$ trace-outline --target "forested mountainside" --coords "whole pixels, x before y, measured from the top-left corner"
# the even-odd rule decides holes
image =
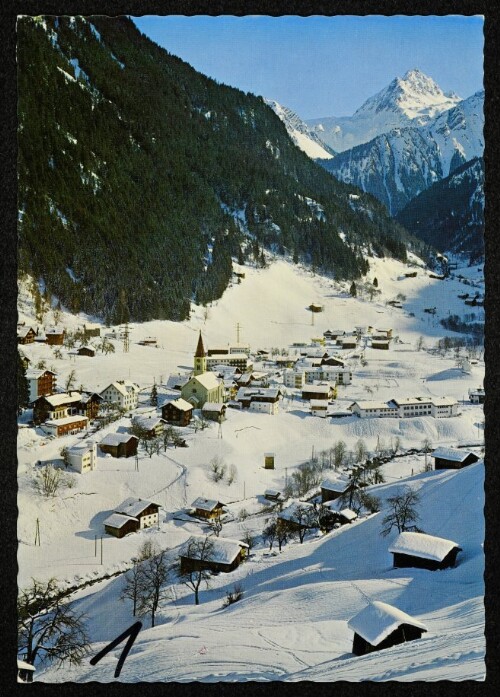
[[[94,313],[115,322],[156,318],[183,319],[189,314],[189,301],[206,302],[221,296],[231,275],[231,256],[259,255],[262,246],[307,262],[342,279],[355,278],[367,271],[368,263],[361,252],[387,253],[404,259],[408,247],[425,254],[421,244],[388,217],[382,204],[351,186],[338,182],[292,143],[282,122],[261,98],[220,84],[206,77],[141,34],[130,19],[98,17],[23,17],[18,21],[19,205],[19,269],[36,277],[71,310]]]
[[[398,214],[397,218],[406,228],[426,242],[431,243],[442,251],[460,253],[468,255],[472,264],[482,259],[484,255],[484,164],[482,158],[476,158],[461,166],[448,177],[436,183],[414,199]]]

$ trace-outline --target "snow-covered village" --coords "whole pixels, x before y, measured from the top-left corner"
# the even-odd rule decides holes
[[[282,245],[283,224],[273,211],[271,177],[265,193],[270,204],[255,203],[255,212],[219,192],[225,234],[210,236],[201,256],[201,277],[192,276],[193,295],[180,294],[167,307],[154,256],[145,265],[122,239],[119,243],[144,277],[108,291],[86,275],[94,253],[71,248],[58,272],[27,263],[34,242],[21,243],[18,288],[18,682],[168,682],[485,680],[484,593],[484,259],[480,241],[469,245],[472,225],[440,245],[435,240],[417,241],[414,229],[400,227],[358,181],[337,184],[339,239],[360,269],[340,272],[314,240],[309,250],[292,237]],[[98,70],[84,51],[109,52],[117,80],[127,71],[127,41],[145,41],[127,19],[115,36],[114,20],[26,18],[20,49],[38,41],[46,52],[61,44],[54,69],[58,81],[99,105]],[[276,103],[260,107],[280,135],[262,145],[275,163],[289,151],[315,168],[319,196],[310,198],[312,178],[296,197],[298,214],[326,238],[328,217],[336,215],[324,192],[332,176],[312,161],[318,157],[335,164],[337,155],[322,134]],[[433,98],[421,101],[430,120],[462,105],[414,69],[398,83],[413,101],[403,118],[415,119],[417,86]],[[78,214],[52,193],[46,194],[57,225],[67,232]],[[21,240],[34,220],[35,204],[27,184],[20,197]],[[105,172],[98,173],[81,179],[93,198],[106,190]],[[213,291],[209,274],[225,253],[225,287]],[[217,116],[192,88],[203,130]],[[352,131],[362,144],[383,133],[379,114],[375,133],[363,137],[359,119]],[[479,162],[481,148],[471,136],[460,151]],[[184,258],[181,241],[171,278],[194,252],[187,240]],[[364,224],[390,230],[379,241],[372,229],[354,231],[359,215]],[[114,286],[113,263],[109,258],[108,285]],[[66,56],[74,32],[73,58]]]

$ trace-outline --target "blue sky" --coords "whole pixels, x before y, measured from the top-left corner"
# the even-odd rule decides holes
[[[180,57],[197,69],[223,83],[273,99],[294,110],[304,119],[316,117],[350,115],[368,98],[384,87],[396,76],[401,76],[410,68],[418,68],[433,78],[445,91],[452,90],[465,98],[482,88],[483,62],[483,19],[479,17],[451,16],[392,16],[283,17],[253,16],[240,17],[228,16],[199,16],[136,17],[134,21],[140,30],[171,53]]]

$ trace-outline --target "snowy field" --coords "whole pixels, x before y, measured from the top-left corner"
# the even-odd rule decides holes
[[[338,389],[337,407],[344,409],[355,400],[384,400],[407,396],[446,396],[458,399],[460,415],[452,418],[360,419],[354,416],[336,420],[313,417],[300,399],[283,399],[277,416],[230,410],[220,432],[217,423],[197,433],[190,427],[183,429],[189,448],[170,448],[150,458],[140,449],[138,472],[133,459],[98,458],[97,469],[84,475],[74,474],[75,486],[52,499],[42,499],[31,487],[36,462],[56,462],[63,446],[78,442],[78,435],[49,440],[31,427],[18,429],[19,585],[54,576],[63,584],[73,585],[125,569],[146,538],[152,537],[175,558],[175,549],[193,533],[207,532],[203,524],[179,515],[198,495],[226,502],[233,522],[225,523],[221,537],[239,538],[247,530],[258,536],[270,514],[263,511],[265,488],[282,488],[293,469],[342,438],[351,449],[360,437],[373,452],[379,443],[399,438],[403,449],[421,448],[425,438],[435,446],[467,445],[480,455],[483,438],[483,408],[467,403],[468,390],[483,385],[484,365],[481,354],[467,374],[457,367],[453,351],[442,357],[431,351],[442,336],[460,336],[444,330],[438,321],[450,314],[481,313],[483,308],[468,308],[456,295],[472,290],[457,279],[459,273],[484,290],[483,273],[475,267],[456,270],[454,279],[434,280],[420,267],[416,278],[401,278],[408,267],[393,260],[373,259],[367,279],[377,278],[381,293],[375,301],[350,297],[346,287],[280,260],[263,270],[244,267],[246,278],[233,286],[209,309],[193,306],[190,320],[180,323],[161,321],[130,325],[130,350],[126,353],[118,340],[114,354],[72,357],[62,348],[63,359],[55,358],[52,346],[31,344],[21,347],[34,366],[41,360],[57,373],[60,388],[72,369],[76,374],[75,387],[98,392],[115,380],[129,378],[141,386],[140,409],[146,411],[152,383],[158,383],[160,402],[177,396],[161,387],[170,373],[191,371],[199,329],[207,347],[236,342],[236,324],[240,323],[240,339],[256,351],[308,341],[329,329],[353,330],[355,325],[392,328],[399,341],[391,343],[390,351],[364,350],[365,365],[357,358],[347,358],[353,373],[352,384]],[[387,483],[372,487],[382,499],[409,480],[422,494],[422,526],[426,532],[456,540],[463,549],[456,569],[439,572],[392,569],[387,549],[392,538],[381,538],[379,513],[329,534],[286,545],[279,556],[269,555],[261,542],[236,572],[215,576],[208,590],[202,589],[200,606],[194,607],[192,595],[183,585],[173,584],[170,599],[162,608],[155,629],[145,623],[119,678],[124,681],[219,680],[476,680],[484,677],[482,516],[483,498],[482,462],[458,472],[423,472],[425,456],[416,454],[392,460],[381,468]],[[372,599],[391,603],[427,624],[429,631],[419,641],[360,658],[351,655],[352,636],[346,622]],[[93,585],[75,595],[77,606],[86,613],[96,652],[134,622],[127,604],[118,601],[123,576]],[[160,526],[120,539],[104,536],[102,565],[99,544],[104,520],[128,495],[149,499],[162,505]],[[36,680],[112,681],[118,649],[92,668],[87,663],[73,671],[37,671]],[[215,484],[209,476],[209,462],[215,455],[236,466],[236,481]],[[241,579],[246,593],[237,605],[220,609],[227,589]],[[34,322],[32,299],[23,287],[19,297],[19,321]],[[62,313],[61,324],[71,330],[91,319]],[[129,428],[131,419],[124,417],[100,431],[98,436]],[[276,470],[263,470],[264,452],[275,452]],[[307,307],[312,301],[325,306],[312,322]],[[400,293],[406,296],[401,310],[385,304]],[[159,348],[137,344],[149,335],[157,338]],[[33,545],[38,518],[42,545]],[[437,308],[433,317],[423,311],[430,306]],[[242,508],[252,515],[241,521]],[[50,311],[44,324],[53,324]],[[450,635],[456,639],[450,651]]]

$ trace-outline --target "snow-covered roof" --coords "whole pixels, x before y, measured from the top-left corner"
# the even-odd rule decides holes
[[[133,418],[133,423],[141,428],[150,430],[156,427],[159,423],[163,423],[164,421],[162,418],[156,415],[138,415]]]
[[[435,397],[433,398],[432,399],[432,403],[436,406],[452,406],[456,404],[456,400],[454,398],[446,397]]]
[[[312,399],[311,398],[310,403],[311,408],[316,408],[321,407],[325,409],[326,410],[328,406],[328,400],[326,399]]]
[[[345,508],[341,510],[340,509],[339,514],[349,521],[355,520],[358,516],[358,514],[354,511],[348,508]]]
[[[389,403],[377,401],[355,401],[352,405],[356,404],[359,408],[364,410],[369,409],[381,409],[396,408]]]
[[[34,331],[32,327],[21,327],[17,329],[17,336],[20,337],[24,337],[31,331],[35,332]]]
[[[281,494],[281,492],[277,490],[273,489],[266,489],[264,493],[264,495],[265,497],[270,496],[274,497],[275,496],[280,496]]]
[[[95,443],[88,441],[90,442],[76,444],[68,448],[68,454],[83,455],[87,452],[93,450]]]
[[[278,514],[278,518],[291,521],[297,523],[301,518],[304,525],[306,521],[303,521],[303,515],[302,511],[307,511],[307,512],[315,510],[313,504],[305,502],[299,501],[293,501],[289,506]]]
[[[39,370],[41,369],[28,369],[26,372],[26,377],[28,380],[31,379],[38,379],[47,373],[51,373],[52,375],[56,375],[56,373],[47,369]]]
[[[81,400],[81,394],[78,392],[72,392],[71,395],[67,393],[58,393],[50,395],[45,396],[44,398],[50,405],[54,407],[59,406],[66,404],[78,402]]]
[[[428,534],[413,532],[401,532],[389,548],[389,552],[414,556],[437,561],[442,561],[452,549],[456,547],[460,549],[457,543],[448,539],[440,538]]]
[[[407,397],[401,398],[393,398],[393,402],[397,405],[408,405],[429,404],[436,403],[437,398],[433,397]]]
[[[187,401],[182,398],[177,398],[179,399],[163,404],[163,406],[170,404],[180,411],[188,411],[193,410],[193,405],[191,404]]]
[[[425,625],[399,609],[380,601],[374,601],[348,621],[348,627],[366,641],[373,646],[377,646],[402,624],[407,624],[428,631]]]
[[[332,475],[323,480],[320,485],[322,489],[337,492],[344,492],[348,485],[348,479],[340,475],[336,476]]]
[[[225,505],[219,501],[215,500],[210,500],[203,497],[198,497],[191,505],[192,508],[195,508],[209,512],[213,511],[216,507]]]
[[[129,497],[121,504],[115,508],[115,512],[126,515],[132,517],[140,516],[141,513],[151,505],[158,506],[160,505],[154,502],[133,497]]]
[[[231,564],[240,552],[242,548],[249,548],[248,544],[240,541],[226,538],[219,538],[211,537],[210,541],[212,548],[206,555],[205,561],[207,561],[225,564]],[[182,546],[180,550],[180,555],[188,558],[195,559],[200,558],[202,552],[193,544],[199,541],[203,542],[205,538],[198,536],[191,536]]]
[[[48,335],[60,335],[64,333],[64,329],[60,327],[53,327],[45,330],[45,334]]]
[[[181,387],[189,381],[189,376],[176,374],[171,374],[168,378],[166,385],[167,389],[173,389],[177,386]]]
[[[138,520],[136,517],[129,515],[125,515],[114,512],[103,521],[103,525],[107,525],[118,529],[122,527],[131,520],[138,522]]]
[[[302,389],[303,392],[307,392],[315,394],[322,394],[327,393],[331,390],[331,386],[328,384],[324,384],[318,385],[310,384],[308,385],[304,385]]]
[[[214,372],[206,372],[193,377],[192,379],[198,381],[205,389],[210,390],[218,387],[221,381],[217,377]]]
[[[452,461],[459,462],[463,462],[468,456],[473,454],[471,451],[455,449],[456,448],[437,447],[430,455],[435,458],[440,458]]]
[[[202,413],[204,411],[211,411],[222,412],[225,407],[224,403],[207,402],[203,405],[202,409]]]
[[[17,659],[17,669],[20,670],[24,670],[35,671],[35,667],[32,665],[20,659]]]
[[[130,439],[134,439],[138,440],[136,436],[126,433],[109,433],[100,441],[100,445],[105,445],[116,446],[125,443],[129,442]]]
[[[96,393],[81,393],[81,400],[80,398],[81,403],[85,404],[89,402],[93,397],[98,399],[98,400],[102,401],[103,399],[100,394]]]
[[[254,397],[264,397],[273,400],[279,397],[280,392],[280,388],[272,388],[250,387],[240,387],[236,396],[236,400],[247,399],[251,399]]]

